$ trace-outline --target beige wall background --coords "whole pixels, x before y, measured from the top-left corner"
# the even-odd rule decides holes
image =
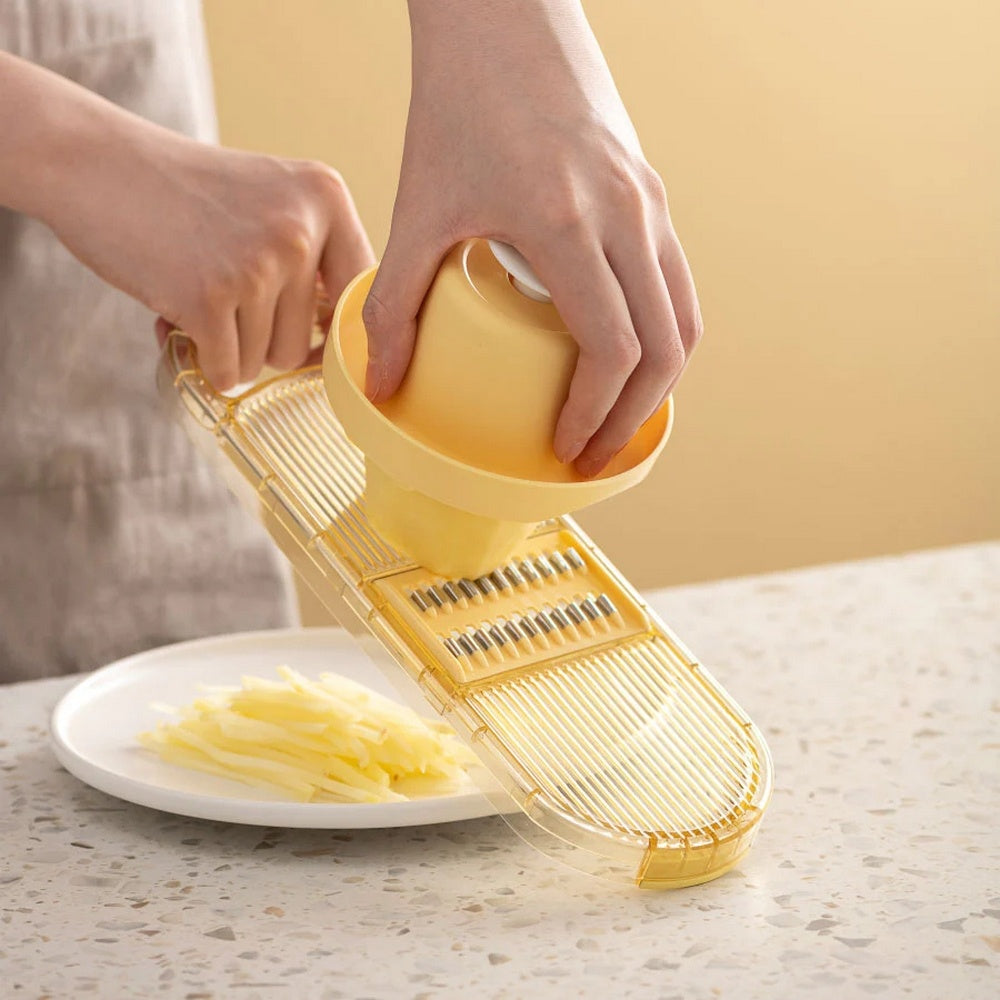
[[[968,541],[1000,535],[1000,72],[994,44],[1000,33],[1000,6],[993,0],[874,0],[668,3],[651,0],[591,0],[585,5],[652,163],[666,179],[676,226],[692,263],[706,318],[707,334],[678,393],[676,433],[646,484],[579,517],[634,582],[647,587]],[[223,140],[232,145],[329,161],[347,177],[378,252],[385,244],[398,169],[409,84],[408,31],[404,0],[205,0]]]

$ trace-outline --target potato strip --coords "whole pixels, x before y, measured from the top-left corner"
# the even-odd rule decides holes
[[[203,686],[204,695],[180,710],[159,704],[154,707],[172,718],[137,736],[140,743],[167,762],[236,780],[253,787],[276,791],[293,800],[305,802],[384,802],[449,794],[465,783],[467,769],[477,762],[475,756],[441,720],[421,718],[416,712],[352,680],[328,673],[313,681],[285,665],[276,670],[281,680],[245,676],[240,687]]]

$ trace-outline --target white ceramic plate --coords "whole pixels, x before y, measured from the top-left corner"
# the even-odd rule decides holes
[[[85,783],[121,799],[173,813],[214,820],[266,826],[329,829],[402,827],[461,820],[494,814],[496,809],[477,787],[496,787],[485,769],[465,787],[452,794],[390,803],[305,803],[289,801],[235,781],[165,763],[136,742],[135,736],[166,717],[149,706],[154,702],[183,706],[199,695],[199,684],[239,684],[242,674],[274,677],[277,665],[286,664],[313,678],[326,671],[356,680],[398,701],[402,700],[389,682],[344,632],[334,628],[263,631],[220,636],[180,643],[128,657],[90,674],[63,697],[53,712],[50,727],[55,754],[65,768]],[[424,715],[436,715],[429,706]]]

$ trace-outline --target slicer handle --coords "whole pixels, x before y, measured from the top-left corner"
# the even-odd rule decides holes
[[[518,250],[508,244],[490,239],[488,242],[492,252],[498,261],[507,271],[511,277],[513,285],[523,294],[537,301],[550,302],[552,297],[545,285],[541,282],[528,262]]]

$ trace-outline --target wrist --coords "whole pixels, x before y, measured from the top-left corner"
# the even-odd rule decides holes
[[[151,182],[184,157],[189,140],[110,104],[96,103],[92,107],[78,109],[70,121],[56,123],[56,131],[48,145],[49,172],[46,178],[46,203],[38,214],[41,219],[57,231],[68,212],[78,216],[82,204],[112,214],[151,194]]]

